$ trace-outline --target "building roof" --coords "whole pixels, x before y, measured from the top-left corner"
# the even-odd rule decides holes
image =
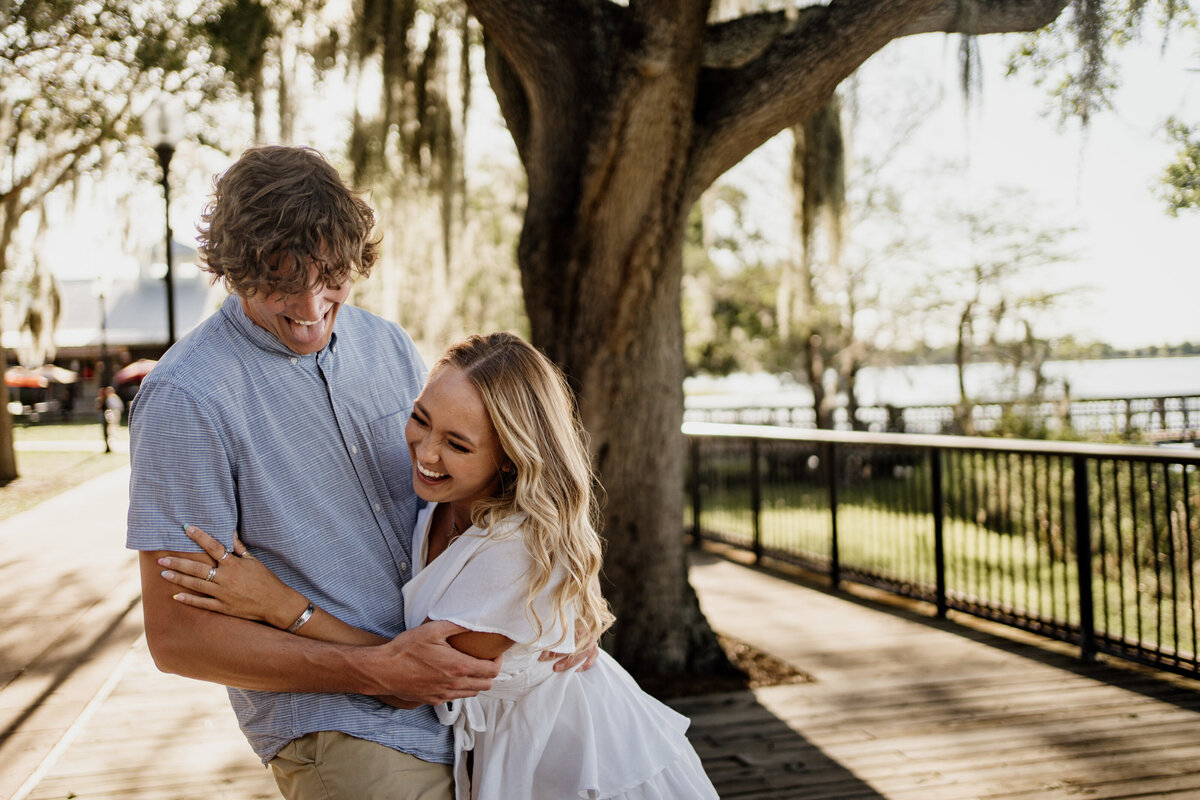
[[[101,320],[101,300],[95,292],[93,280],[63,280],[57,283],[61,300],[61,313],[54,337],[58,349],[99,347],[102,343],[111,348],[165,345],[167,341],[166,286],[161,278],[142,277],[112,281],[105,293],[103,335]],[[223,285],[211,285],[209,275],[191,270],[181,270],[174,278],[175,334],[179,339],[217,309],[227,295]],[[2,345],[8,349],[16,349],[21,333],[10,323],[3,332]]]

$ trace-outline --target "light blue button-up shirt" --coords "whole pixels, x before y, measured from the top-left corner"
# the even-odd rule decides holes
[[[183,533],[184,524],[195,524],[230,546],[236,530],[256,556],[289,585],[347,623],[391,638],[404,630],[403,585],[411,575],[410,539],[417,508],[404,427],[425,377],[424,365],[410,338],[398,327],[351,305],[340,308],[331,341],[320,353],[298,356],[246,317],[240,299],[230,296],[219,311],[173,347],[146,378],[130,409],[132,468],[127,546],[139,550],[196,551],[196,547]],[[362,695],[287,693],[228,690],[243,731],[264,763],[294,738],[319,730],[337,730],[441,763],[452,763],[451,736],[428,707],[399,711]]]

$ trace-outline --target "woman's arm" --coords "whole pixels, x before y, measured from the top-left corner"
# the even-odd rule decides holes
[[[265,623],[285,632],[306,614],[310,602],[300,593],[283,583],[273,572],[254,557],[235,534],[232,551],[227,555],[225,546],[194,525],[184,530],[216,563],[217,570],[209,581],[212,563],[191,559],[179,553],[161,555],[157,562],[165,570],[161,573],[164,580],[190,591],[173,594],[173,599],[184,605],[215,612],[227,616]],[[313,613],[299,627],[290,632],[317,641],[358,646],[384,644],[388,639],[352,626],[313,604]],[[448,637],[445,641],[458,652],[480,659],[495,660],[514,644],[501,634],[466,631]],[[380,700],[402,707],[411,707],[415,704],[393,696],[381,696]]]
[[[306,613],[310,601],[299,592],[284,584],[272,571],[251,555],[235,534],[233,550],[228,553],[223,545],[195,526],[188,526],[184,532],[218,563],[210,581],[211,564],[174,554],[161,557],[158,561],[164,579],[188,591],[174,594],[173,599],[182,604],[234,617],[266,623],[278,629],[325,642],[362,646],[382,644],[389,639],[354,627],[314,605],[312,615],[293,631],[288,629]]]
[[[240,688],[283,692],[346,692],[379,696],[394,695],[412,704],[436,704],[459,697],[470,696],[488,688],[499,667],[498,661],[476,661],[448,644],[447,638],[465,630],[450,623],[432,623],[407,631],[384,645],[356,647],[307,639],[232,616],[208,612],[171,599],[176,587],[162,579],[158,560],[165,557],[188,560],[196,554],[145,551],[140,554],[145,625],[148,644],[158,668],[165,672]],[[211,563],[203,567],[206,575]]]
[[[447,641],[453,647],[460,652],[482,659],[493,659],[499,657],[511,647],[515,642],[501,634],[472,631],[467,631],[449,637]]]

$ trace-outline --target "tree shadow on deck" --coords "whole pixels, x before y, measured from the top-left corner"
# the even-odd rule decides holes
[[[793,798],[851,800],[880,800],[884,797],[824,753],[759,703],[751,691],[742,691],[674,699],[666,702],[692,720],[688,736],[701,758],[706,771],[723,800],[789,800]]]
[[[757,565],[750,561],[749,554],[731,549],[717,548],[707,552],[693,552],[693,559],[722,558],[769,576],[786,580],[835,598],[965,638],[1024,658],[1101,682],[1194,712],[1200,712],[1200,681],[1103,654],[1094,662],[1082,661],[1078,646],[964,613],[951,611],[946,619],[938,619],[930,603],[894,595],[876,588],[844,581],[840,590],[831,589],[827,577],[768,559]]]

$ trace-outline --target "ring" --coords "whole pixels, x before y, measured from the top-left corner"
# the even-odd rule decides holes
[[[218,559],[218,563],[222,561],[231,554],[230,550],[226,549],[223,555]]]
[[[215,566],[211,567],[208,574],[204,580],[209,582],[213,581],[215,576],[217,572],[217,566],[213,565]]]

